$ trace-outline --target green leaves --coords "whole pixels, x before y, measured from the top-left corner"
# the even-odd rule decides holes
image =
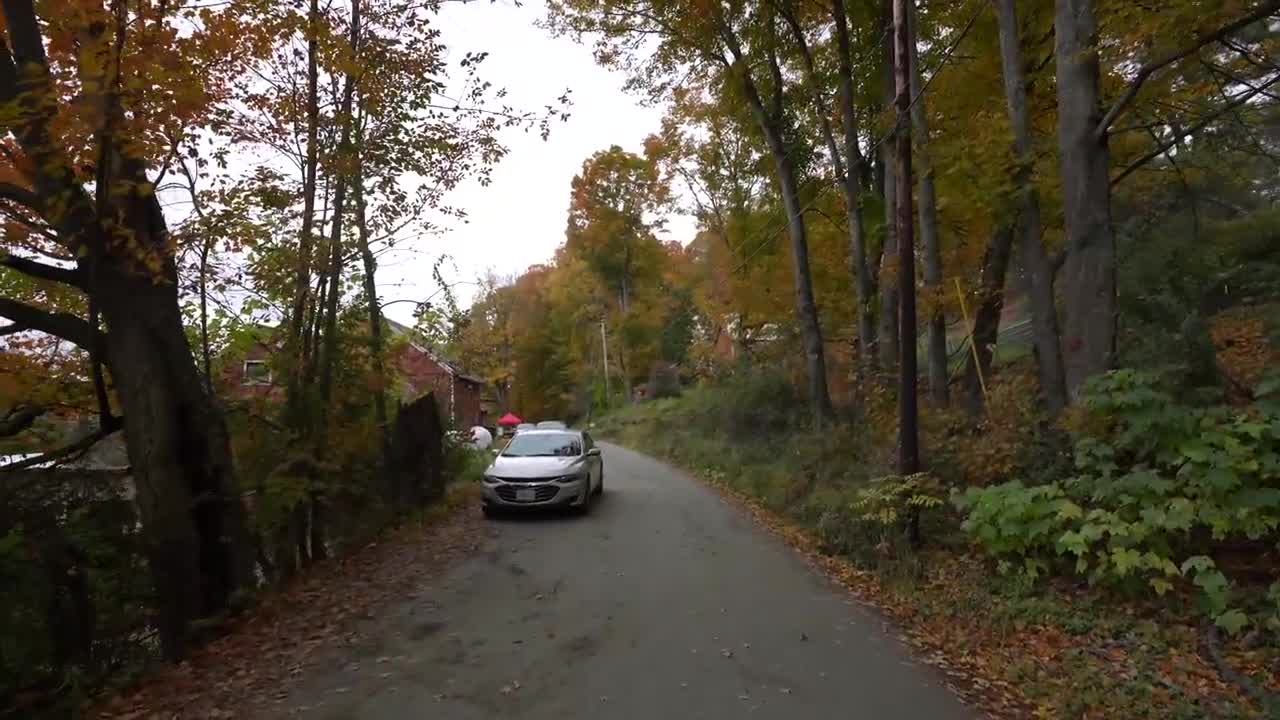
[[[1078,434],[1074,456],[1077,475],[1064,482],[1028,487],[1016,482],[965,491],[954,500],[967,516],[963,527],[1007,568],[1023,568],[1028,575],[1040,574],[1031,559],[1065,573],[1086,574],[1090,580],[1163,596],[1180,585],[1193,589],[1206,613],[1231,633],[1251,622],[1247,613],[1233,606],[1233,584],[1209,554],[1211,542],[1254,541],[1272,534],[1280,524],[1280,423],[1274,413],[1185,406],[1160,390],[1154,376],[1125,369],[1092,381],[1083,403],[1091,417],[1083,425],[1094,430]],[[1276,605],[1280,609],[1280,589],[1275,589]]]
[[[885,527],[895,526],[912,510],[917,511],[940,507],[944,502],[941,483],[935,478],[925,473],[917,473],[909,476],[888,476],[871,480],[865,488],[860,489],[851,505],[851,509],[860,520]]]
[[[1239,609],[1232,609],[1220,614],[1214,618],[1214,624],[1233,635],[1238,634],[1242,629],[1251,623],[1247,615]]]

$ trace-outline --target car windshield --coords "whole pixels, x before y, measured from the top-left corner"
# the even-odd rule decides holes
[[[576,434],[566,433],[528,433],[515,436],[502,453],[504,457],[555,457],[560,456],[567,457],[582,455],[582,445],[580,439]]]

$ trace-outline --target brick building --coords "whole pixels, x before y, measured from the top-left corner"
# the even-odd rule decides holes
[[[454,428],[468,428],[478,425],[490,427],[496,419],[491,408],[482,401],[485,380],[466,373],[455,363],[445,359],[413,341],[410,328],[388,319],[387,324],[392,334],[406,339],[398,358],[402,386],[400,396],[408,401],[434,391],[445,417],[452,418]]]
[[[445,359],[414,341],[410,328],[387,318],[386,325],[392,337],[405,340],[394,344],[396,355],[388,360],[394,362],[398,371],[399,387],[395,388],[402,400],[409,402],[431,392],[435,394],[444,417],[450,419],[454,428],[467,428],[477,425],[492,426],[497,416],[483,379],[466,373],[458,364]],[[284,389],[272,375],[270,357],[279,350],[275,328],[262,327],[262,339],[252,344],[240,359],[226,362],[222,378],[233,396],[245,399],[254,398],[282,399]]]

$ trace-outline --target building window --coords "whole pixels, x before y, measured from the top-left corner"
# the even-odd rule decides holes
[[[271,384],[271,372],[266,362],[262,360],[245,360],[243,370],[243,385],[267,385]]]

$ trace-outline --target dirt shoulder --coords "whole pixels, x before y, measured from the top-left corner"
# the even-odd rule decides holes
[[[249,718],[269,713],[314,668],[341,655],[359,639],[360,624],[408,592],[435,577],[477,547],[483,530],[479,514],[474,511],[474,488],[458,487],[422,520],[410,522],[346,556],[316,566],[284,590],[267,595],[250,613],[235,622],[228,633],[202,647],[180,665],[156,667],[129,691],[97,701],[85,714],[103,720],[132,720],[144,718]]]

